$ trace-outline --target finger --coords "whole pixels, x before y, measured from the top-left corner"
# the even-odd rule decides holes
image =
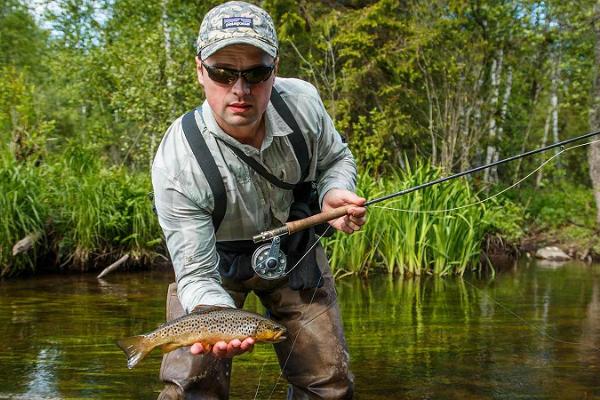
[[[237,339],[235,339],[228,343],[227,349],[227,353],[232,356],[241,353],[240,347],[242,343]]]
[[[347,233],[351,233],[350,229],[347,225],[345,221],[347,217],[341,217],[329,223],[334,227],[334,228],[340,231]]]
[[[346,222],[346,226],[350,229],[351,232],[349,233],[360,230],[360,226],[348,219]]]
[[[366,218],[364,217],[356,217],[350,216],[349,219],[351,222],[360,227],[365,224],[366,220]]]
[[[240,348],[244,351],[251,351],[255,342],[253,338],[246,338],[241,344]]]
[[[348,209],[347,214],[347,215],[359,218],[365,216],[367,211],[365,207],[352,207]]]
[[[220,358],[224,358],[228,356],[227,347],[227,343],[226,343],[222,341],[218,342],[213,346],[212,353],[216,356]]]
[[[201,354],[205,352],[203,351],[205,350],[202,344],[200,343],[194,343],[190,348],[190,352],[195,355]]]

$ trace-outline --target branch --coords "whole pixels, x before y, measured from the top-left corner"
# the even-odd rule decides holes
[[[97,279],[100,279],[109,273],[115,270],[121,265],[127,261],[129,257],[129,254],[126,254],[118,260],[103,270],[97,277]]]
[[[20,240],[13,246],[12,251],[12,255],[15,256],[19,254],[24,253],[32,249],[36,242],[42,237],[42,233],[39,231],[28,234],[25,238]]]

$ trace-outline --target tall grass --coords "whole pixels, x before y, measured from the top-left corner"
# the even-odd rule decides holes
[[[0,274],[7,275],[35,268],[36,250],[43,249],[50,252],[57,261],[53,267],[67,266],[82,269],[106,265],[126,253],[136,259],[146,261],[157,254],[156,246],[162,243],[162,234],[147,195],[151,188],[149,172],[135,172],[119,166],[112,166],[96,156],[100,150],[67,144],[62,152],[40,164],[17,161],[6,152],[0,155],[0,189],[4,195],[0,197]],[[481,204],[455,210],[451,209],[478,201],[465,180],[455,180],[369,207],[368,222],[362,230],[352,235],[338,234],[324,241],[331,258],[332,269],[337,276],[358,273],[366,275],[375,269],[383,269],[390,274],[423,275],[463,274],[466,269],[477,265],[483,235],[493,226],[493,221],[504,220],[503,206],[491,202],[488,208]],[[375,179],[368,171],[359,178],[359,194],[371,199],[438,178],[439,171],[427,165],[418,164],[383,180]],[[47,233],[34,251],[15,257],[11,254],[12,246],[27,234],[39,231]]]
[[[454,180],[371,206],[368,212],[368,221],[362,230],[352,235],[337,235],[325,241],[325,245],[331,256],[332,268],[336,274],[351,273],[366,273],[370,270],[379,268],[391,273],[406,274],[411,276],[429,274],[441,276],[451,274],[461,275],[469,268],[478,266],[481,245],[486,231],[492,227],[484,217],[488,212],[484,204],[477,204],[478,198],[472,191],[468,182],[464,180]],[[404,170],[383,180],[375,180],[368,173],[359,176],[358,193],[371,199],[433,180],[440,177],[440,171],[430,166],[420,163],[413,168],[409,166]],[[498,206],[496,202],[493,210],[498,218]],[[468,207],[458,208],[469,204],[475,204]]]
[[[1,159],[0,190],[8,195],[0,196],[0,215],[3,221],[0,236],[0,263],[4,275],[23,272],[25,268],[34,269],[35,254],[12,257],[10,249],[15,242],[34,231],[51,232],[46,245],[55,255],[59,266],[73,267],[84,270],[97,265],[104,266],[127,252],[133,260],[148,259],[157,254],[154,250],[162,241],[162,234],[148,196],[151,189],[149,172],[136,173],[119,166],[108,167],[104,161],[94,156],[98,152],[73,145],[68,147],[61,155],[39,166],[15,161],[5,153]]]
[[[151,188],[149,173],[133,173],[125,168],[117,166],[106,167],[100,159],[88,159],[89,151],[72,148],[64,155],[62,163],[55,165],[55,181],[60,184],[51,188],[57,227],[63,234],[59,244],[61,251],[74,265],[85,268],[94,254],[104,254],[115,250],[119,253],[130,253],[135,256],[143,256],[148,254],[153,244],[160,242],[161,233],[155,216],[152,212],[151,203],[147,195]]]
[[[43,200],[43,193],[41,189],[44,171],[36,171],[34,164],[18,163],[10,153],[2,152],[0,158],[0,277],[13,274],[19,271],[34,269],[38,246],[34,245],[33,251],[13,257],[12,252],[13,245],[30,233],[42,232],[48,209]]]

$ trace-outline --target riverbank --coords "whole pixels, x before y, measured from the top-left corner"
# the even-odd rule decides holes
[[[574,224],[567,224],[558,228],[542,229],[538,227],[532,227],[529,234],[523,238],[519,246],[519,251],[525,255],[533,257],[540,248],[548,247],[552,246],[557,247],[573,259],[588,262],[600,262],[600,238],[597,230],[587,227]]]

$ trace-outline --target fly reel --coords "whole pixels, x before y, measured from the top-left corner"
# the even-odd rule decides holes
[[[271,243],[262,245],[255,250],[252,257],[252,267],[258,276],[267,280],[274,280],[285,276],[285,274],[287,263],[287,257],[280,248],[280,237],[275,237]]]

